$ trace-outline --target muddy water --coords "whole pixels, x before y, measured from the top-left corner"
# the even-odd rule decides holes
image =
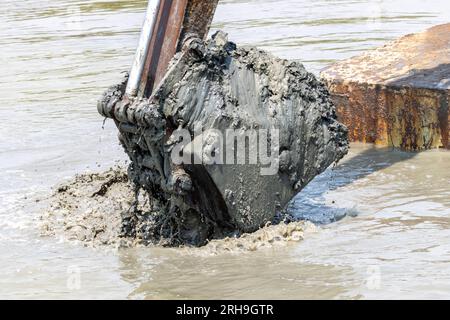
[[[95,1],[69,0],[19,1],[2,0],[0,6],[0,120],[0,275],[0,298],[347,298],[449,298],[450,288],[450,152],[432,151],[419,154],[405,153],[355,144],[345,161],[314,181],[291,206],[293,213],[319,223],[338,222],[323,225],[315,232],[306,233],[304,241],[251,252],[218,250],[211,247],[198,250],[137,248],[120,251],[88,248],[59,239],[39,237],[36,218],[44,204],[35,200],[46,196],[54,184],[79,172],[102,170],[125,158],[116,140],[116,132],[111,122],[103,124],[95,109],[96,100],[103,90],[120,79],[120,71],[129,69],[142,20],[145,1]],[[233,41],[262,47],[282,57],[302,60],[310,70],[317,72],[327,64],[381,44],[392,38],[450,20],[448,1],[368,1],[307,1],[303,0],[271,1],[222,0],[214,24],[214,28],[223,28]]]

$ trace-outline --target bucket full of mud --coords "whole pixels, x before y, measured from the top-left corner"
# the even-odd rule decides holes
[[[114,119],[119,131],[119,139],[131,161],[127,174],[139,193],[147,195],[152,208],[146,213],[136,213],[152,222],[148,236],[157,239],[168,238],[175,244],[187,244],[201,245],[212,239],[239,233],[255,231],[269,222],[286,207],[289,201],[315,177],[332,164],[340,160],[348,151],[347,129],[336,120],[335,108],[324,85],[300,63],[277,58],[256,48],[240,48],[228,40],[226,34],[218,32],[208,42],[197,38],[187,41],[182,50],[176,54],[163,78],[150,96],[129,100],[125,94],[128,77],[120,84],[109,89],[98,103],[98,111],[105,117]]]

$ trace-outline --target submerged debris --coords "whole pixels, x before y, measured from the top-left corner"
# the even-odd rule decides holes
[[[315,177],[348,152],[347,129],[336,120],[335,109],[323,84],[319,81],[299,63],[276,58],[265,52],[254,48],[237,48],[235,44],[228,41],[225,34],[218,32],[208,43],[197,39],[189,42],[183,51],[176,56],[163,81],[151,98],[131,101],[123,97],[126,81],[108,90],[97,106],[100,113],[115,120],[120,132],[120,140],[132,162],[128,171],[129,177],[141,195],[146,195],[152,213],[158,212],[156,217],[134,208],[126,218],[131,230],[124,230],[132,237],[137,224],[148,220],[152,221],[150,228],[157,239],[166,238],[171,243],[201,245],[212,239],[222,238],[232,233],[254,232],[273,219],[275,215],[286,207],[287,203]],[[197,134],[199,126],[202,133],[212,129],[222,133],[231,128],[245,137],[249,130],[278,130],[277,136],[272,134],[258,137],[259,148],[263,142],[273,158],[271,163],[246,164],[230,163],[220,164],[216,156],[227,157],[224,150],[217,147],[219,139],[213,134]],[[175,165],[171,158],[171,152],[180,140],[174,133],[181,129],[187,130],[192,142],[182,150],[189,159],[201,158],[201,164],[187,161]],[[275,172],[263,175],[264,165],[275,166]],[[199,155],[191,147],[197,145],[202,147]],[[208,163],[203,160],[212,158],[216,160]],[[233,136],[233,157],[235,152]]]

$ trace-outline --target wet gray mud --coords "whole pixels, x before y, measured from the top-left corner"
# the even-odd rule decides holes
[[[207,42],[192,38],[173,60],[166,75],[151,97],[131,101],[123,95],[127,79],[108,90],[98,104],[98,111],[104,116],[114,119],[120,133],[119,139],[131,161],[128,171],[128,176],[133,187],[134,198],[129,209],[121,214],[121,235],[128,238],[138,238],[146,242],[175,246],[184,244],[200,246],[211,240],[255,232],[269,222],[285,220],[281,217],[289,201],[313,179],[332,164],[340,160],[348,151],[347,129],[336,120],[335,110],[325,86],[299,63],[277,58],[255,48],[238,48],[234,43],[228,42],[226,34],[218,32]],[[257,153],[253,146],[266,144],[265,155],[271,154],[272,162],[251,164],[222,162],[228,157],[219,144],[224,142],[213,132],[225,133],[229,128],[239,133],[224,143],[232,143],[233,159],[236,160],[236,144],[241,134],[249,156]],[[189,139],[181,151],[186,160],[179,164],[172,163],[171,152],[186,139],[175,134],[181,129],[188,131]],[[266,135],[258,137],[254,144],[246,135],[249,130],[264,130]],[[108,193],[109,187],[107,182],[93,197],[102,197]],[[194,145],[201,145],[200,154],[195,151]]]
[[[51,236],[60,238],[70,241],[78,241],[94,247],[106,246],[119,248],[151,245],[170,246],[186,244],[178,241],[174,238],[156,236],[162,232],[156,228],[161,228],[160,219],[165,219],[164,212],[153,211],[147,194],[136,195],[136,188],[129,182],[125,168],[117,167],[100,173],[89,173],[78,175],[73,179],[57,186],[48,200],[49,207],[40,217],[41,236]],[[304,236],[305,232],[314,232],[315,228],[313,224],[303,221],[292,221],[284,220],[269,224],[254,233],[244,234],[230,233],[222,239],[208,241],[207,252],[211,253],[229,251],[254,251],[263,247],[268,247],[301,241]]]
[[[124,223],[123,215],[127,213],[135,202],[135,196],[133,186],[129,183],[125,169],[115,168],[102,173],[86,174],[77,175],[73,180],[63,183],[55,188],[54,192],[47,201],[49,202],[48,209],[40,216],[42,236],[55,236],[70,240],[81,241],[95,245],[125,245],[126,238],[122,237],[121,231]]]

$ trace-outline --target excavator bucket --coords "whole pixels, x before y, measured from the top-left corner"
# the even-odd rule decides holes
[[[119,138],[131,160],[128,176],[138,188],[150,196],[153,212],[146,214],[138,213],[134,220],[147,219],[152,222],[144,225],[149,238],[175,238],[175,244],[201,245],[210,239],[243,232],[252,232],[274,219],[277,212],[281,212],[292,198],[316,176],[345,155],[348,148],[346,127],[337,122],[334,107],[323,84],[305,70],[300,63],[279,59],[255,48],[239,48],[228,40],[224,33],[218,32],[210,40],[205,41],[218,1],[191,0],[163,1],[151,0],[131,74],[122,83],[109,89],[98,103],[99,113],[114,120],[120,132]]]

